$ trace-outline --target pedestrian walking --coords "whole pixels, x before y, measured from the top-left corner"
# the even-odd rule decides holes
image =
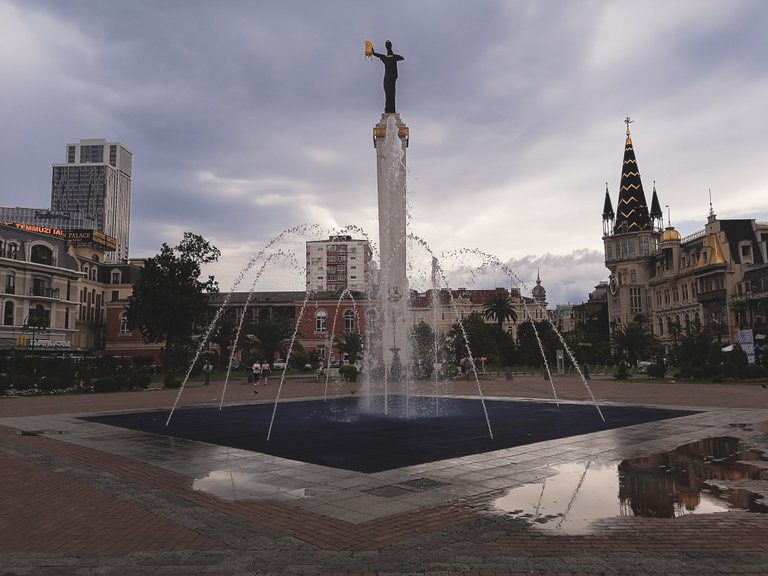
[[[252,366],[252,379],[254,386],[258,386],[259,381],[261,373],[261,365],[259,361],[255,361]]]

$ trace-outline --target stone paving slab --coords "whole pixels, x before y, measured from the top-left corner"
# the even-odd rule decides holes
[[[569,536],[540,530],[493,508],[490,503],[508,488],[551,473],[551,465],[570,460],[616,461],[649,454],[713,436],[732,435],[768,447],[768,392],[758,387],[699,387],[646,384],[647,390],[608,381],[591,385],[612,402],[705,409],[700,415],[586,435],[375,474],[351,473],[196,443],[144,435],[75,420],[80,413],[148,408],[149,399],[168,399],[167,391],[81,397],[0,400],[0,575],[155,574],[295,574],[299,575],[474,574],[768,574],[768,516],[738,511],[684,516],[676,519],[616,518],[600,521],[588,535]],[[194,489],[195,483],[216,470],[258,475],[274,491],[253,499],[230,499]],[[520,390],[530,397],[546,397],[548,382],[516,378],[513,388],[503,380],[486,382],[501,397]],[[215,402],[220,385],[190,387],[188,405]],[[439,480],[448,484],[420,492],[402,487],[404,482],[421,478]],[[558,396],[584,401],[579,382],[563,381]],[[294,397],[313,396],[315,383],[292,383]],[[252,387],[241,386],[232,401],[252,401]],[[377,497],[369,492],[391,487],[402,489],[397,496]],[[279,489],[298,487],[306,495],[287,500]],[[457,383],[455,392],[465,394],[464,383]],[[18,435],[20,429],[37,435]],[[269,385],[258,396],[268,396]]]

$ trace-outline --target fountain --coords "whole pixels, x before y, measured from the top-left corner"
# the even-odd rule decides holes
[[[412,370],[413,357],[410,334],[407,244],[422,249],[431,261],[430,277],[433,294],[450,287],[439,259],[424,240],[407,231],[406,186],[406,154],[410,132],[395,110],[394,85],[401,56],[393,53],[389,42],[387,56],[369,51],[385,63],[386,108],[373,130],[377,162],[380,273],[377,286],[369,289],[367,307],[372,314],[372,332],[367,337],[363,373],[363,395],[329,400],[327,376],[322,400],[280,403],[287,367],[281,374],[274,404],[223,406],[230,374],[228,370],[216,416],[212,408],[185,409],[173,417],[192,370],[190,366],[166,420],[164,411],[91,417],[94,421],[252,450],[352,470],[370,472],[460,456],[686,414],[682,412],[612,406],[608,423],[583,374],[581,378],[601,418],[585,417],[590,406],[559,403],[551,373],[546,369],[556,404],[485,400],[469,341],[450,288],[447,293],[466,346],[479,399],[440,397],[441,379],[435,370],[434,381],[415,385]],[[204,349],[231,295],[251,270],[256,271],[245,306],[251,301],[257,283],[275,261],[292,257],[279,246],[286,237],[325,233],[318,225],[302,225],[284,231],[256,253],[242,270],[200,342],[193,364]],[[461,254],[475,257],[504,274],[513,283],[525,289],[525,284],[496,257],[469,249]],[[301,321],[313,293],[307,290],[285,358],[290,359]],[[232,365],[245,314],[241,315],[228,365]],[[579,365],[562,336],[557,335],[580,375]],[[334,321],[343,298],[352,294],[339,294]],[[368,236],[358,227],[348,225],[346,229]],[[525,302],[527,318],[534,319]],[[434,357],[437,362],[438,348],[435,340]]]

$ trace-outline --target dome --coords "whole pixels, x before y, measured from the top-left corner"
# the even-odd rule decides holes
[[[680,242],[681,238],[680,234],[674,228],[670,226],[665,229],[661,236],[661,242]]]

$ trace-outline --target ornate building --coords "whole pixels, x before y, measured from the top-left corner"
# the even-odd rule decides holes
[[[662,215],[655,185],[649,212],[629,129],[631,121],[628,117],[623,167],[616,214],[613,210],[609,193],[606,189],[603,213],[603,235],[605,263],[610,272],[608,303],[611,335],[630,322],[643,322],[659,338],[667,353],[672,349],[686,330],[697,324],[705,326],[726,343],[739,342],[739,330],[759,328],[766,323],[766,287],[763,281],[768,260],[768,223],[745,219],[719,220],[711,208],[704,229],[683,238],[670,224],[663,230]],[[747,292],[752,296],[747,304]]]

